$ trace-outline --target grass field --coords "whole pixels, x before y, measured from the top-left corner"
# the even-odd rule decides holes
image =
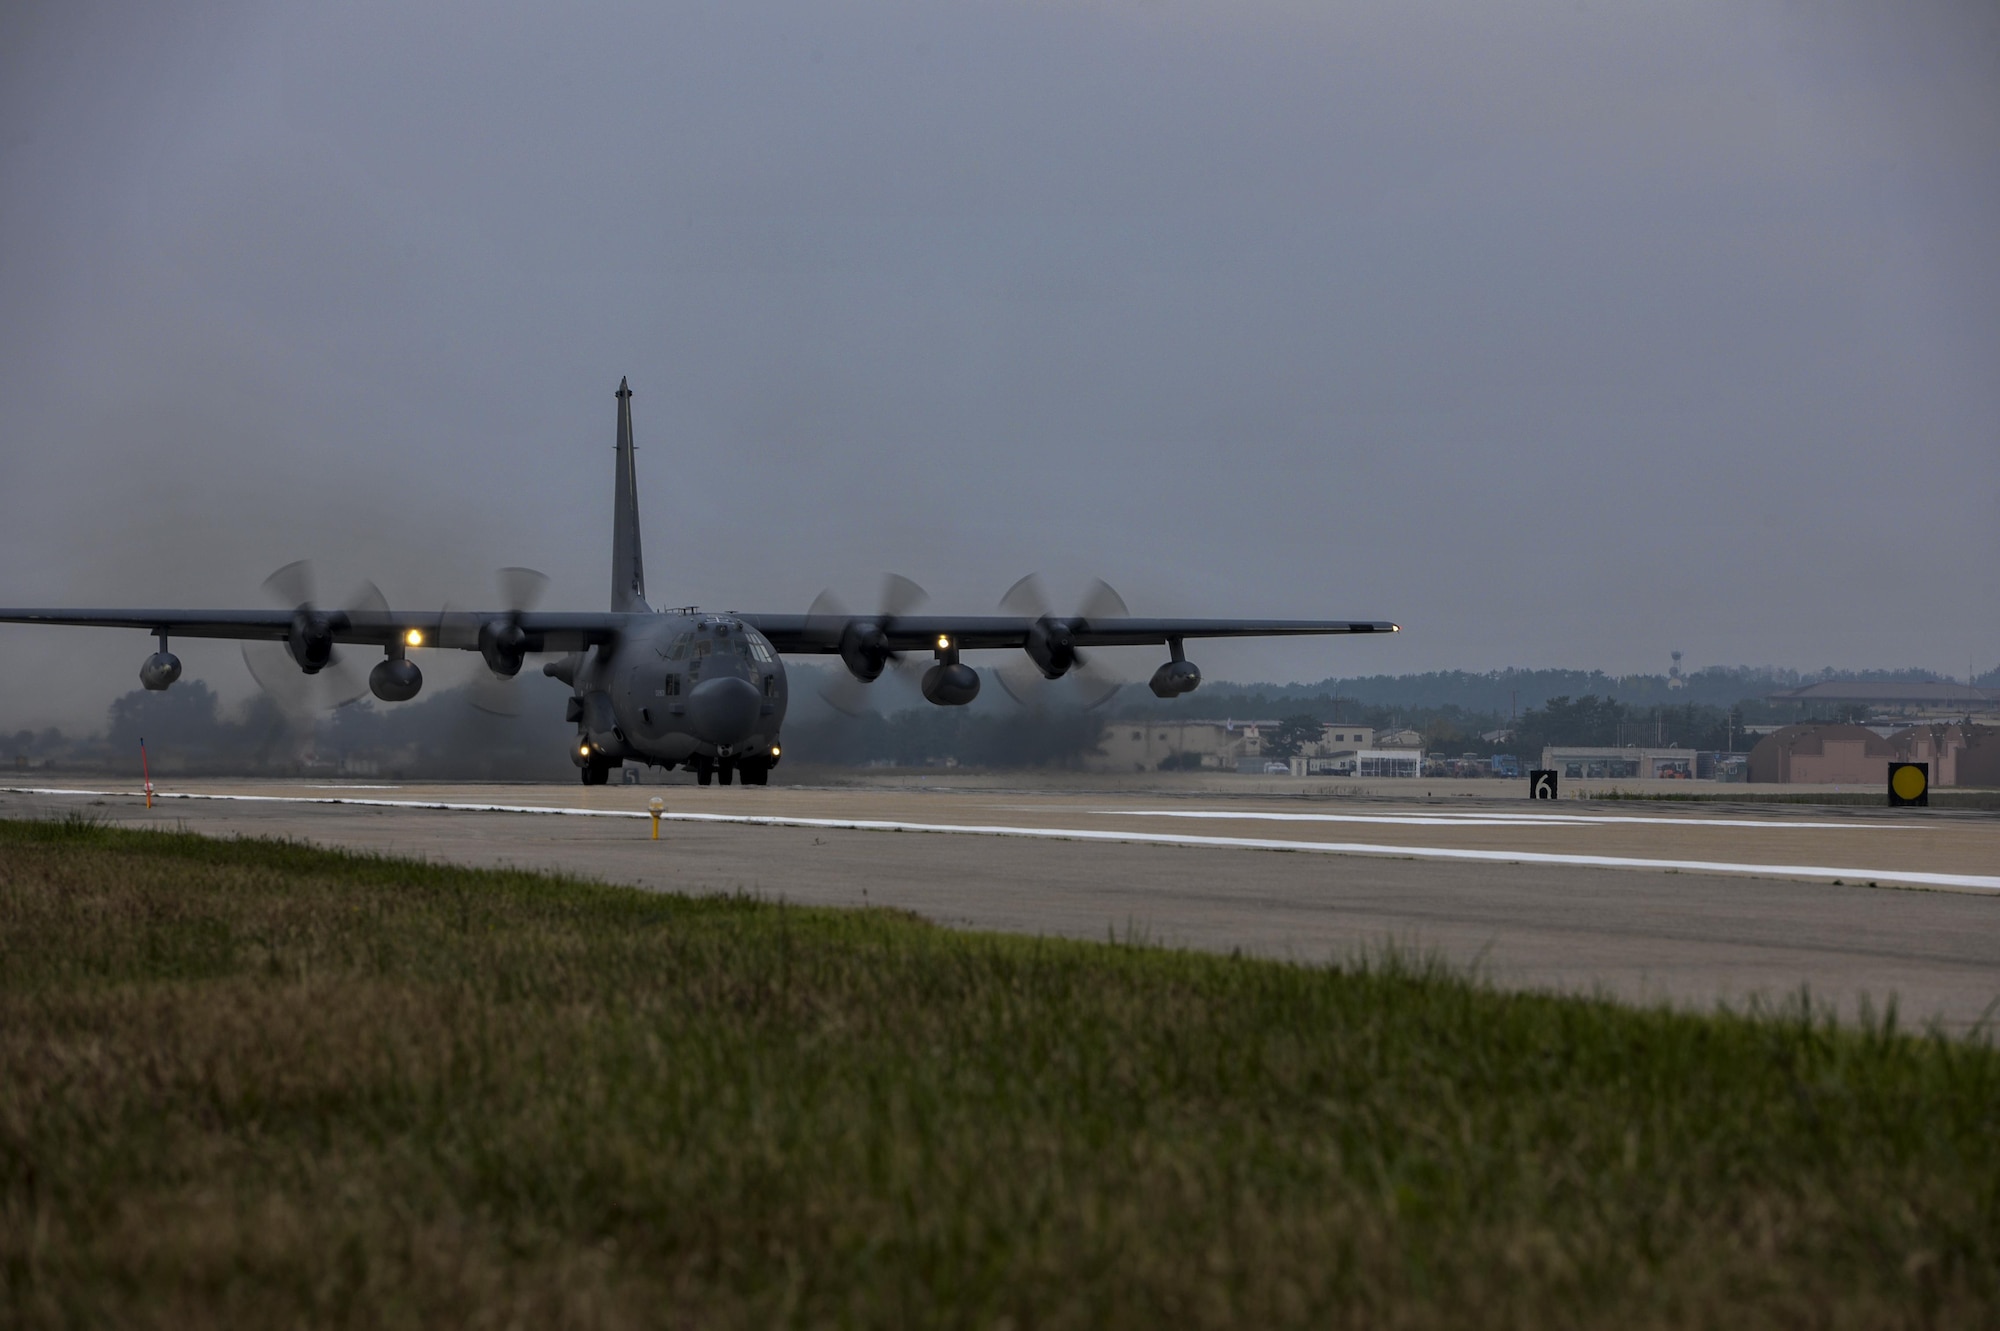
[[[1789,1016],[1699,1016],[1492,991],[1434,967],[1392,961],[1334,970],[1167,951],[948,932],[895,913],[804,910],[742,900],[677,898],[540,877],[70,824],[0,823],[0,1322],[8,1326],[1112,1325],[1992,1327],[2000,1317],[2000,1053],[1987,1044]]]

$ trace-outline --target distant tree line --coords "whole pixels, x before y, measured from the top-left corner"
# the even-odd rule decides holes
[[[498,716],[471,708],[464,690],[446,688],[392,708],[364,700],[309,719],[289,716],[265,695],[257,694],[234,716],[226,715],[215,692],[202,680],[184,680],[165,692],[132,691],[113,701],[104,733],[71,738],[56,729],[17,732],[6,743],[9,764],[137,771],[140,740],[145,741],[155,772],[201,775],[292,775],[307,770],[392,779],[569,780],[575,774],[568,755],[574,727],[562,720],[565,688],[551,680],[520,678],[519,716]],[[1096,749],[1105,723],[1101,713],[1017,708],[951,709],[927,705],[848,718],[813,699],[783,733],[787,757],[793,764],[1014,767],[1076,767]]]
[[[1743,725],[1771,721],[1777,709],[1752,698],[1728,708],[1689,701],[1639,706],[1599,695],[1557,696],[1510,719],[1503,713],[1473,711],[1459,706],[1365,705],[1324,694],[1303,699],[1276,697],[1260,692],[1223,692],[1205,700],[1204,716],[1279,721],[1277,733],[1261,739],[1262,751],[1277,759],[1299,752],[1323,724],[1344,723],[1382,731],[1409,728],[1424,736],[1426,750],[1455,756],[1506,753],[1533,757],[1548,745],[1660,745],[1717,750],[1743,746]]]
[[[362,701],[313,717],[290,716],[266,695],[255,694],[234,717],[225,715],[215,692],[202,680],[185,680],[162,692],[134,690],[111,703],[104,733],[85,738],[67,737],[57,730],[13,735],[9,757],[13,766],[45,765],[136,771],[141,739],[155,771],[204,775],[241,774],[287,775],[309,770],[362,771],[403,779],[564,779],[574,774],[567,755],[572,728],[561,721],[563,688],[552,680],[523,678],[520,716],[494,716],[469,707],[464,690],[448,688],[391,709]]]
[[[1076,768],[1098,748],[1106,719],[1096,712],[1069,711],[986,713],[927,705],[883,715],[870,711],[856,717],[825,715],[786,727],[785,744],[788,762],[817,764],[919,766],[952,763],[963,766],[1012,768],[1031,767]]]
[[[1675,747],[1716,751],[1748,747],[1742,743],[1742,718],[1740,709],[1720,708],[1696,703],[1638,708],[1611,699],[1588,695],[1577,699],[1558,697],[1522,715],[1512,741],[1518,753],[1533,755],[1550,746],[1612,747],[1629,745]]]
[[[1290,714],[1295,702],[1329,714],[1336,706],[1342,714],[1324,719],[1360,723],[1369,715],[1459,712],[1463,715],[1504,720],[1558,698],[1600,697],[1629,705],[1654,706],[1697,704],[1728,708],[1800,685],[1831,680],[1915,682],[1941,680],[1946,677],[1925,669],[1802,672],[1775,667],[1717,666],[1689,672],[1677,689],[1666,674],[1610,675],[1600,671],[1512,669],[1488,672],[1445,671],[1395,676],[1383,675],[1328,679],[1309,684],[1206,685],[1190,698],[1207,714],[1253,714],[1272,718]],[[1142,688],[1127,688],[1117,701],[1121,716],[1152,716],[1179,703],[1160,703]],[[2000,667],[1985,677],[2000,687]]]
[[[1419,731],[1432,753],[1534,756],[1549,745],[1665,744],[1698,749],[1746,748],[1743,726],[1797,720],[1793,708],[1762,701],[1765,694],[1822,678],[1907,681],[1942,678],[1924,670],[1803,674],[1769,668],[1716,667],[1690,673],[1685,689],[1670,689],[1663,675],[1615,677],[1586,671],[1445,672],[1323,681],[1316,685],[1239,685],[1217,681],[1182,699],[1164,703],[1135,685],[1097,712],[1017,707],[996,687],[967,709],[935,708],[917,701],[912,689],[885,679],[869,696],[882,709],[849,718],[820,702],[821,672],[804,665],[793,670],[792,711],[783,737],[792,763],[916,766],[953,763],[978,767],[1078,767],[1097,750],[1106,719],[1204,718],[1280,721],[1262,747],[1272,758],[1289,756],[1311,743],[1323,722]],[[112,702],[103,733],[79,738],[53,728],[19,731],[4,740],[8,766],[127,767],[135,763],[140,737],[165,772],[290,774],[305,770],[371,771],[393,779],[569,779],[572,727],[562,721],[564,686],[526,673],[518,682],[519,716],[495,716],[469,707],[464,689],[439,689],[411,703],[386,708],[367,700],[312,719],[294,718],[261,694],[230,716],[204,681],[188,680],[161,694],[135,690]],[[1853,719],[1854,708],[1834,708],[1820,719]],[[1978,681],[2000,688],[2000,668]]]
[[[1836,679],[1863,682],[1933,682],[1946,677],[1928,670],[1799,672],[1766,667],[1714,667],[1687,674],[1682,688],[1672,688],[1666,675],[1613,677],[1597,671],[1511,670],[1484,673],[1451,672],[1329,680],[1313,685],[1208,685],[1192,697],[1164,703],[1139,690],[1126,690],[1113,710],[1119,718],[1153,720],[1174,716],[1275,720],[1309,717],[1321,722],[1363,725],[1378,730],[1409,728],[1423,734],[1427,751],[1485,756],[1503,752],[1532,757],[1547,745],[1619,746],[1660,744],[1707,750],[1748,749],[1744,726],[1784,724],[1803,719],[1856,720],[1868,713],[1866,707],[1824,707],[1805,719],[1793,705],[1767,702],[1767,695],[1802,684]],[[2000,688],[2000,668],[1981,678]]]

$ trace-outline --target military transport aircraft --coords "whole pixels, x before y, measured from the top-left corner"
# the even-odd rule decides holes
[[[379,648],[384,654],[367,678],[370,691],[385,702],[409,701],[423,686],[411,649],[477,650],[495,680],[513,679],[531,654],[561,654],[542,671],[572,687],[566,717],[578,727],[571,755],[586,785],[604,784],[610,768],[633,762],[692,769],[700,784],[764,784],[779,759],[789,688],[781,655],[836,655],[851,677],[828,700],[853,711],[859,691],[908,655],[934,658],[919,681],[923,698],[939,706],[965,705],[979,693],[981,676],[960,658],[967,651],[1018,649],[1028,681],[1088,672],[1088,648],[1163,644],[1171,654],[1149,680],[1153,694],[1168,699],[1195,690],[1202,674],[1183,652],[1186,639],[1398,632],[1392,622],[1131,618],[1114,591],[1100,583],[1077,615],[1050,614],[1031,575],[1014,586],[997,617],[915,614],[922,591],[906,579],[891,577],[876,613],[849,613],[824,596],[805,614],[713,613],[694,607],[654,610],[645,598],[629,386],[621,379],[618,399],[610,611],[544,613],[528,607],[536,573],[503,569],[518,589],[500,611],[395,612],[376,592],[344,610],[315,605],[301,564],[286,567],[265,585],[283,594],[290,608],[262,610],[0,609],[0,622],[121,627],[145,630],[159,642],[138,672],[146,690],[166,690],[182,673],[171,636],[243,640],[254,672],[270,687],[269,669],[258,670],[248,644],[261,643],[291,670],[313,677],[340,663],[340,645]],[[1025,690],[999,677],[1018,700]]]

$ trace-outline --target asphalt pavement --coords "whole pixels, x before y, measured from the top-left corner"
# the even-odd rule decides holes
[[[1533,806],[1524,801],[1273,800],[1061,792],[476,786],[274,782],[177,782],[149,809],[130,787],[80,781],[0,790],[0,817],[45,817],[79,810],[121,825],[177,827],[217,835],[273,836],[457,863],[552,869],[657,890],[750,893],[809,905],[902,907],[950,926],[1230,950],[1308,961],[1339,960],[1388,945],[1438,953],[1508,986],[1608,993],[1629,1001],[1742,1006],[1786,1001],[1804,989],[1847,1015],[1894,1000],[1904,1020],[1965,1030],[2000,1008],[2000,816],[1799,809],[1682,810],[1645,804]],[[669,803],[659,842],[651,840],[645,802],[656,795]]]

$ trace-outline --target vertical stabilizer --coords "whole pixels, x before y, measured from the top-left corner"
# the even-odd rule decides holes
[[[644,578],[636,487],[636,472],[630,402],[632,395],[626,379],[622,378],[617,392],[618,406],[614,508],[611,610],[619,612],[647,612],[650,608],[645,601]]]

